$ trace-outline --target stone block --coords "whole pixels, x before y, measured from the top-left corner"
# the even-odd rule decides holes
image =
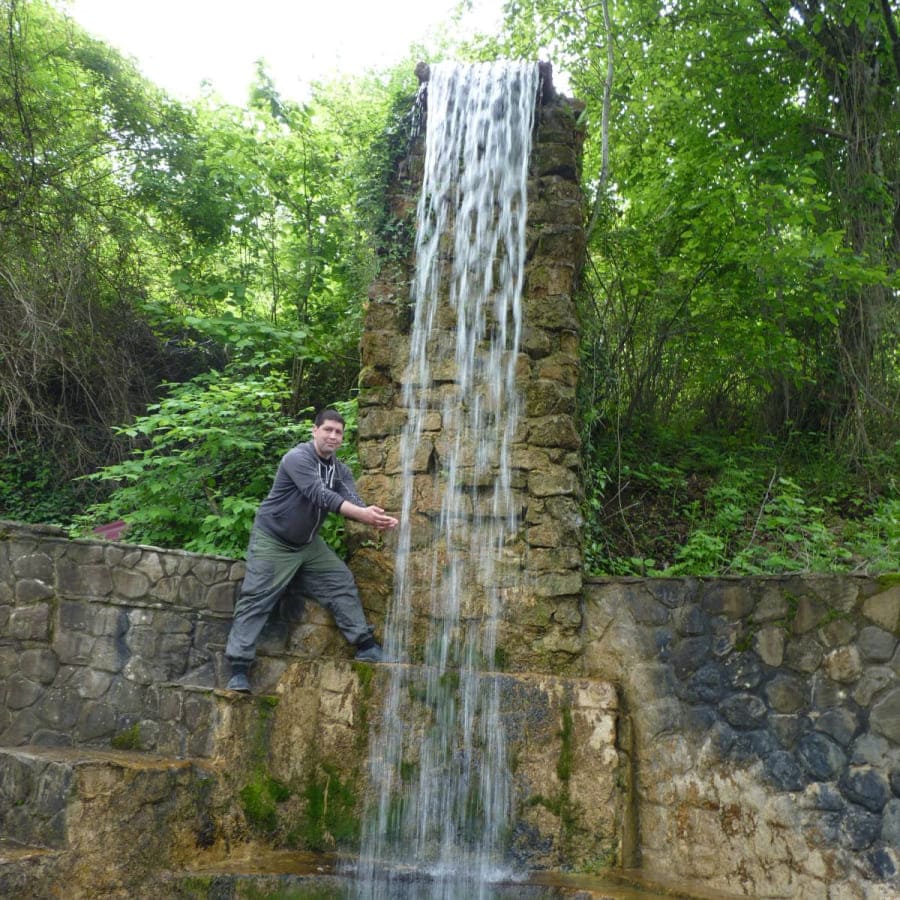
[[[525,568],[530,572],[538,573],[554,571],[565,573],[571,570],[581,570],[581,554],[579,549],[571,546],[565,546],[556,548],[534,548],[530,549],[526,558]],[[520,555],[517,559],[519,572],[522,568]]]
[[[52,597],[54,592],[52,587],[45,582],[35,579],[24,579],[16,582],[15,589],[15,599],[18,604],[33,604],[37,602],[47,600]]]
[[[539,447],[559,447],[575,450],[580,449],[580,437],[571,416],[565,415],[551,415],[543,417],[526,420],[528,441],[533,445]]]
[[[67,688],[48,690],[35,707],[35,711],[42,722],[54,730],[68,732],[77,722],[80,707],[78,695],[74,690]]]
[[[754,637],[754,649],[762,661],[767,665],[774,668],[781,666],[784,657],[785,639],[784,629],[776,626],[768,626],[761,629]]]
[[[883,810],[881,839],[888,847],[900,847],[900,799],[894,798],[889,800]]]
[[[845,768],[847,760],[846,756],[837,743],[827,736],[817,733],[805,734],[798,742],[797,751],[801,764],[813,779],[819,781],[831,781]]]
[[[812,690],[812,708],[819,710],[840,705],[846,702],[851,693],[847,686],[835,682],[823,672],[819,671],[814,673],[811,680]]]
[[[742,582],[728,582],[720,580],[703,583],[701,591],[701,601],[704,609],[713,615],[722,616],[732,619],[741,619],[748,615],[753,608],[753,599],[751,593]]]
[[[75,631],[58,628],[55,632],[52,649],[61,663],[71,665],[84,666],[90,664],[93,660],[93,652],[96,639],[90,635]]]
[[[850,805],[847,810],[841,822],[841,830],[839,840],[841,845],[853,851],[858,852],[867,848],[878,838],[881,828],[881,817],[858,806]]]
[[[628,592],[626,602],[635,622],[642,625],[665,625],[669,620],[670,613],[666,607],[658,601],[654,595],[639,589]]]
[[[0,750],[0,782],[15,798],[15,803],[6,803],[0,794],[0,834],[13,835],[17,842],[55,848],[64,846],[66,830],[65,812],[73,782],[72,768],[48,762],[39,755],[13,750]]]
[[[870,726],[871,730],[887,738],[896,744],[900,744],[900,687],[895,687],[873,704],[870,715]]]
[[[863,707],[868,707],[876,696],[896,681],[897,677],[891,669],[885,666],[866,666],[861,677],[853,689],[853,699]]]
[[[687,638],[677,642],[670,655],[670,662],[677,678],[684,679],[702,665],[707,659],[710,653],[711,641],[710,636],[700,636]]]
[[[845,749],[860,730],[860,721],[858,713],[854,710],[846,707],[831,707],[813,718],[815,729],[828,735]]]
[[[223,582],[210,587],[206,595],[206,606],[209,611],[231,615],[239,593],[239,584],[234,582]]]
[[[765,721],[767,714],[765,703],[756,694],[742,693],[736,693],[726,698],[720,703],[719,710],[731,726],[738,729],[752,729],[759,728]]]
[[[805,634],[817,627],[824,617],[826,610],[824,603],[805,595],[798,599],[795,614],[791,623],[792,634],[799,635]]]
[[[6,643],[0,643],[0,689],[8,677],[19,668],[19,647]]]
[[[870,767],[852,767],[841,777],[839,785],[841,792],[850,801],[861,806],[872,813],[881,813],[891,795],[891,791],[887,778],[881,773],[874,770]]]
[[[897,649],[898,641],[894,634],[877,626],[867,626],[860,631],[857,643],[860,656],[866,663],[877,663],[890,661]]]
[[[884,772],[891,772],[894,766],[900,765],[900,748],[895,747],[884,737],[870,731],[862,734],[853,742],[850,763],[857,766],[870,765]],[[900,792],[895,791],[899,797]]]
[[[858,627],[855,621],[847,618],[839,618],[825,623],[820,627],[819,634],[823,643],[827,647],[833,647],[842,646],[850,643],[855,639],[858,632]]]
[[[824,654],[824,649],[813,635],[807,634],[798,638],[794,638],[788,641],[785,650],[784,665],[794,670],[809,674],[815,672],[821,664]]]
[[[740,691],[748,691],[759,685],[763,677],[763,671],[759,658],[753,652],[738,652],[729,656],[724,660],[723,664],[728,680],[732,687]]]
[[[725,676],[720,664],[710,662],[702,665],[691,675],[686,684],[679,692],[681,697],[691,703],[700,702],[718,704],[723,698],[725,694]]]
[[[116,734],[117,718],[117,711],[112,707],[105,703],[89,700],[80,709],[75,727],[75,737],[80,742],[89,742],[104,738],[111,738]]]
[[[110,595],[113,589],[111,573],[109,566],[80,563],[67,556],[65,559],[60,560],[57,566],[57,584],[59,594],[64,597],[75,598],[104,598]]]
[[[752,621],[756,623],[764,623],[782,620],[786,617],[788,610],[787,599],[779,588],[769,583],[763,582],[761,595],[755,606],[752,616]]]
[[[848,684],[856,681],[862,673],[862,667],[858,648],[854,644],[834,649],[824,656],[823,667],[827,675],[833,680],[842,684]]]
[[[558,381],[544,378],[533,380],[526,386],[524,399],[525,403],[525,415],[529,417],[540,417],[559,414],[567,414],[571,415],[574,411],[575,395],[575,388]]]
[[[773,734],[780,746],[789,750],[794,748],[800,735],[808,730],[808,722],[804,717],[793,714],[770,714],[769,723]]]
[[[779,713],[788,714],[796,713],[806,708],[810,701],[810,689],[806,681],[798,677],[787,674],[778,674],[765,686],[764,691],[766,697],[773,710]]]
[[[46,689],[44,685],[26,678],[17,672],[9,678],[6,684],[6,698],[5,705],[12,710],[20,710],[33,706],[44,694]]]
[[[151,583],[146,575],[138,571],[124,569],[112,569],[112,576],[113,591],[118,596],[127,600],[145,597],[148,593]]]
[[[773,783],[778,791],[798,791],[803,789],[807,782],[806,776],[793,754],[785,751],[776,751],[766,758],[764,764],[764,771],[766,775]]]
[[[16,556],[12,561],[11,570],[17,580],[36,580],[48,584],[52,584],[54,579],[54,564],[51,556],[44,552],[33,552]]]
[[[141,712],[144,705],[145,691],[144,687],[123,677],[119,677],[114,680],[105,696],[106,702],[116,710],[118,714],[120,728],[132,724],[134,715]],[[125,725],[122,724],[125,719]]]
[[[59,662],[55,654],[49,648],[34,648],[22,651],[19,658],[19,668],[22,675],[39,683],[46,685],[53,682],[59,669]]]
[[[900,624],[900,585],[895,584],[888,589],[869,597],[863,602],[862,609],[863,615],[880,627],[888,631],[896,633]]]
[[[65,547],[65,559],[70,563],[76,566],[87,566],[104,562],[106,549],[104,544],[94,541],[73,541]]]
[[[710,629],[710,620],[708,614],[696,604],[689,604],[681,607],[674,613],[673,620],[676,630],[680,635],[691,637],[707,634]]]
[[[206,586],[197,578],[192,575],[181,578],[178,587],[176,601],[192,609],[203,609],[206,605]]]
[[[34,603],[28,606],[18,607],[12,609],[9,616],[9,633],[11,637],[21,640],[47,641],[50,636],[51,606],[47,603]]]

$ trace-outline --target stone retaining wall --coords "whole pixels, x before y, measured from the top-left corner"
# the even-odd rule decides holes
[[[632,786],[621,821],[624,861],[642,864],[655,878],[700,882],[711,890],[762,897],[888,897],[896,894],[900,832],[900,584],[846,575],[736,579],[608,579],[588,581],[584,595],[583,676],[617,683],[621,710],[612,737],[625,758],[614,777]],[[0,522],[0,745],[132,745],[176,756],[212,756],[215,736],[223,734],[223,695],[207,689],[222,682],[221,658],[242,563],[230,559],[98,541],[68,541],[59,529]],[[346,646],[325,612],[312,603],[300,622],[277,617],[264,632],[255,680],[270,687],[299,659],[348,656]]]
[[[69,541],[60,528],[0,522],[0,747],[26,744],[110,746],[110,741],[176,755],[206,755],[210,749],[216,714],[215,698],[208,691],[194,690],[223,684],[223,654],[237,589],[244,573],[244,563],[230,559],[96,540]],[[290,596],[260,637],[254,682],[269,689],[292,659],[348,652],[328,613],[312,603],[302,622],[291,628],[301,600]]]
[[[618,681],[630,723],[642,863],[652,873],[701,881],[711,888],[759,897],[896,897],[900,840],[900,585],[896,581],[844,576],[788,576],[732,579],[601,579],[585,585],[585,674]]]

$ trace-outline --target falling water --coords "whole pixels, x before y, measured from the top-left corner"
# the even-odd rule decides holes
[[[512,495],[509,450],[516,431],[520,404],[515,377],[521,328],[528,166],[538,82],[538,64],[497,62],[474,65],[437,64],[428,83],[425,170],[418,211],[411,353],[403,400],[409,415],[402,442],[404,487],[393,602],[386,625],[386,650],[402,664],[391,666],[381,721],[369,744],[374,801],[367,815],[357,882],[361,898],[403,897],[411,868],[421,879],[415,897],[490,897],[490,882],[510,875],[503,858],[510,822],[511,782],[499,705],[499,680],[493,673],[509,560],[503,556],[519,525]],[[433,457],[434,477],[441,488],[441,512],[430,540],[430,586],[411,567],[414,467],[426,422],[439,409],[443,438]],[[409,665],[414,612],[429,612],[423,665]]]

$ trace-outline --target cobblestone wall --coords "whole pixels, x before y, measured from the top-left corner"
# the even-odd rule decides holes
[[[60,529],[0,522],[0,746],[93,744],[109,746],[111,742],[180,755],[205,755],[210,749],[216,714],[216,699],[205,688],[223,684],[223,653],[237,588],[245,570],[242,561],[96,540],[68,541]],[[344,644],[327,613],[312,603],[301,619],[298,597],[287,597],[282,614],[274,617],[261,636],[254,681],[264,688],[272,686],[291,659],[343,652]]]
[[[617,748],[630,757],[621,771],[632,783],[627,820],[635,822],[634,834],[622,834],[626,859],[661,877],[703,882],[710,889],[761,897],[887,897],[896,895],[900,833],[900,583],[842,576],[787,576],[750,579],[622,579],[589,581],[584,588],[583,676],[617,682],[621,707],[616,732]],[[210,756],[222,713],[222,695],[207,689],[222,682],[222,652],[243,564],[229,559],[99,541],[68,541],[59,529],[0,522],[0,746],[51,745],[135,746],[177,756]],[[287,610],[267,627],[259,647],[259,683],[272,686],[297,659],[347,655],[346,646],[325,612],[312,603],[301,617],[293,597]]]
[[[649,870],[703,882],[711,887],[761,897],[896,897],[900,838],[900,583],[846,576],[789,576],[750,579],[596,580],[585,586],[586,674],[618,681],[630,724],[642,862]]]

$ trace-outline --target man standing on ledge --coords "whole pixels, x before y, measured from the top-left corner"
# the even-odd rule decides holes
[[[344,439],[344,419],[336,410],[326,409],[316,414],[311,441],[297,445],[282,457],[270,492],[258,509],[250,535],[246,561],[246,572],[227,643],[226,655],[231,665],[230,691],[250,692],[249,669],[255,657],[256,641],[269,615],[294,577],[300,578],[298,587],[302,595],[311,597],[331,612],[341,633],[356,649],[355,659],[377,663],[384,660],[382,648],[374,641],[372,627],[367,623],[352,573],[317,532],[329,511],[382,530],[394,528],[399,522],[378,506],[367,506],[358,495],[350,469],[334,455]]]

